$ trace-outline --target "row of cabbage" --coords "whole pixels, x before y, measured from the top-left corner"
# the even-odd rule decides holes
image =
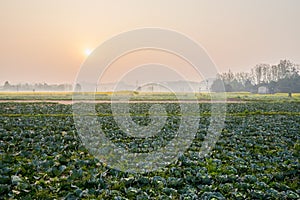
[[[201,145],[207,133],[210,121],[210,104],[200,104],[200,120],[199,127],[192,145],[174,162],[158,170],[142,174],[125,172],[110,168],[105,162],[101,162],[90,153],[81,142],[76,130],[72,114],[72,107],[68,105],[45,103],[1,103],[0,108],[0,152],[1,156],[0,169],[0,194],[3,198],[32,199],[58,198],[73,199],[89,199],[93,198],[114,199],[300,199],[300,165],[299,161],[300,153],[300,105],[295,103],[285,104],[258,103],[242,104],[227,104],[228,113],[222,133],[210,156],[204,158],[199,156]],[[154,151],[175,138],[180,121],[179,104],[163,104],[168,114],[165,126],[159,134],[150,138],[137,140],[123,133],[115,122],[111,113],[110,104],[98,104],[96,108],[99,122],[105,129],[105,135],[118,145],[136,152]],[[152,122],[149,113],[150,104],[131,104],[130,112],[133,119],[137,124],[146,125]]]

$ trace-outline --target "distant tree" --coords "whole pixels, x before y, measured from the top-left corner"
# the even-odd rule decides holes
[[[234,79],[238,82],[242,84],[244,87],[246,83],[246,82],[251,80],[251,77],[249,73],[243,72],[239,72],[235,74],[234,75]]]
[[[224,92],[224,87],[225,89],[224,83],[221,79],[218,79],[214,80],[214,81],[211,86],[211,91],[216,92]]]
[[[228,92],[234,92],[234,91],[233,87],[229,84],[225,84],[225,91]]]
[[[278,83],[278,88],[280,92],[283,92],[288,93],[289,97],[293,96],[292,95],[292,93],[299,93],[300,91],[300,75],[295,75],[291,77],[287,77],[279,80]]]
[[[11,88],[11,86],[9,82],[7,81],[5,81],[3,88],[5,90],[10,90]]]
[[[227,90],[236,91],[244,91],[244,89],[245,89],[243,84],[235,79],[234,80],[230,82],[231,83],[225,85],[225,88],[227,88]]]
[[[279,77],[278,76],[278,69],[277,65],[272,65],[270,70],[271,78],[272,81],[278,81]]]
[[[255,84],[266,83],[271,81],[270,74],[271,65],[262,63],[257,65],[251,70],[251,73]]]
[[[78,82],[75,87],[75,91],[77,92],[81,92],[82,88],[80,84]]]
[[[59,84],[58,86],[57,84],[56,90],[63,91],[65,90],[65,85],[63,84]]]
[[[278,63],[279,78],[277,79],[283,79],[290,76],[290,72],[293,65],[290,61],[286,60],[281,60],[279,64]]]
[[[47,83],[45,83],[41,86],[43,90],[47,90],[46,91],[51,89],[50,85],[49,87]]]
[[[245,91],[249,92],[253,92],[254,91],[254,87],[251,82],[250,79],[247,79],[245,82],[244,86],[245,90]]]
[[[235,77],[234,72],[233,74],[229,68],[229,71],[219,75],[219,78],[225,83],[229,83],[234,80]]]
[[[271,93],[280,92],[288,92],[290,89],[290,93],[300,90],[297,79],[298,81],[300,67],[288,60],[280,60],[279,64],[275,65],[263,64],[258,64],[253,68],[252,68],[250,73],[242,72],[236,73],[232,73],[229,69],[229,72],[223,73],[218,75],[218,77],[224,84],[226,91],[246,91],[253,92],[257,91],[258,87],[263,86],[267,87]]]
[[[278,83],[277,82],[272,80],[273,81],[270,81],[269,85],[268,83],[269,92],[272,94],[276,93],[278,91],[277,87],[278,89]]]
[[[22,89],[27,91],[30,90],[30,87],[28,83],[24,83],[26,84],[22,85]]]
[[[252,68],[252,73],[254,78],[255,84],[259,84],[261,83],[262,71],[262,67],[260,65],[256,65],[256,66],[253,70]]]

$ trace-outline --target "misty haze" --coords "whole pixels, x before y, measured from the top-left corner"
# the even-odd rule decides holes
[[[211,0],[181,0],[149,1],[132,0],[112,1],[96,0],[82,1],[78,0],[44,1],[29,0],[23,1],[0,1],[0,199],[91,199],[138,200],[157,199],[176,200],[275,199],[300,200],[300,194],[300,28],[300,0]]]

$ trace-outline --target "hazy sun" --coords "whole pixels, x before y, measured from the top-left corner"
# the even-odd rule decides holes
[[[92,50],[90,49],[85,49],[84,53],[87,57],[88,56],[92,53]]]

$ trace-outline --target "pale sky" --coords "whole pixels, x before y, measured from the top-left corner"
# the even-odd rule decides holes
[[[122,32],[144,27],[158,27],[170,29],[183,33],[196,41],[204,47],[221,72],[227,71],[230,67],[231,71],[248,71],[258,63],[268,63],[273,64],[278,63],[280,59],[289,59],[296,63],[300,63],[300,1],[296,0],[209,0],[205,1],[199,0],[115,0],[108,1],[92,0],[81,1],[77,0],[0,0],[0,86],[7,80],[12,83],[38,82],[57,83],[72,83],[75,79],[81,65],[86,57],[84,53],[88,49],[93,49],[112,36]]]

